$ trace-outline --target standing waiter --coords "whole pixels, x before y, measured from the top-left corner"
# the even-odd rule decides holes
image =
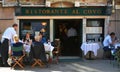
[[[10,43],[13,42],[13,37],[16,33],[17,28],[18,30],[18,25],[17,24],[13,24],[12,27],[8,27],[5,31],[2,36],[1,43],[0,54],[1,52],[2,62],[3,66],[8,67],[9,67],[8,62],[7,64],[8,56],[8,52]]]

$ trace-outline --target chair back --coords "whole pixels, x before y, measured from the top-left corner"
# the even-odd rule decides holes
[[[19,42],[18,43],[14,43],[11,48],[12,52],[12,55],[15,56],[19,56],[23,55],[23,43]]]
[[[54,42],[54,51],[59,51],[60,47],[60,40],[58,39],[57,38]]]
[[[34,42],[32,45],[30,52],[30,54],[31,54],[33,58],[37,59],[41,59],[41,58],[44,54],[45,53],[44,46],[41,42]]]
[[[54,44],[54,48],[53,53],[55,60],[56,63],[58,63],[60,50],[60,40],[59,39],[55,39]]]

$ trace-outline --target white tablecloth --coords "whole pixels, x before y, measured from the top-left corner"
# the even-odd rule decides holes
[[[84,55],[86,55],[88,51],[93,51],[95,56],[97,56],[97,51],[100,47],[98,43],[82,43],[81,48],[83,52],[84,50]]]
[[[116,43],[115,45],[115,49],[117,49],[118,45],[120,48],[120,43]]]
[[[50,57],[52,58],[53,56],[52,52],[54,48],[51,44],[45,43],[44,44],[45,51],[50,53]]]
[[[54,47],[50,44],[44,43],[45,51],[53,51]]]
[[[31,45],[28,45],[24,44],[24,47],[25,51],[29,53],[30,51]]]

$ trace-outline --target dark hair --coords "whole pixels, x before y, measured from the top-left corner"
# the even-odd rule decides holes
[[[12,25],[12,27],[18,26],[19,25],[15,23],[15,24]]]
[[[43,35],[43,31],[42,33],[40,30],[39,35]]]
[[[113,32],[111,32],[110,35],[115,35],[115,33]]]
[[[31,34],[28,32],[26,32],[26,34]]]

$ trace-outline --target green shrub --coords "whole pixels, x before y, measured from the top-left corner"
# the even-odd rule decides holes
[[[120,48],[115,54],[115,56],[118,62],[120,63]]]

